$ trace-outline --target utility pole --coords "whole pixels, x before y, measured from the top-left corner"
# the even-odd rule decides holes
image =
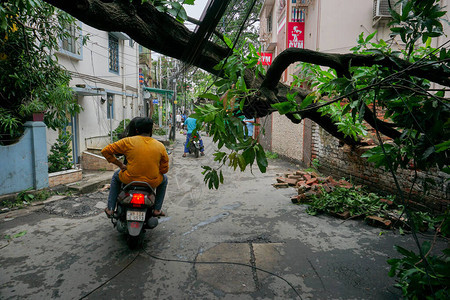
[[[163,107],[162,102],[162,98],[160,94],[158,94],[158,114],[159,118],[158,123],[160,129],[162,126],[162,109]],[[162,89],[162,84],[161,67],[161,56],[160,54],[158,59],[159,69],[159,88]]]
[[[169,136],[169,140],[170,140],[174,141],[175,139],[176,126],[175,119],[176,108],[177,92],[177,86],[176,77],[173,78],[173,83],[174,87],[173,89],[174,91],[172,109],[172,125]]]

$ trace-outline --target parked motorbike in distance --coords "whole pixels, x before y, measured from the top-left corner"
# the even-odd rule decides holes
[[[126,235],[128,246],[133,249],[143,242],[145,229],[154,229],[158,224],[158,218],[153,216],[153,212],[155,203],[155,190],[146,182],[134,181],[124,186],[123,186],[117,200],[117,208],[112,218],[112,222],[119,232]]]
[[[189,141],[188,150],[189,148],[189,153],[191,154],[193,153],[197,159],[199,157],[200,149],[200,143],[199,136],[197,135],[192,134],[190,139]]]

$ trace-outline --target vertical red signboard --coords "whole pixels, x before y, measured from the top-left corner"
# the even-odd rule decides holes
[[[287,34],[288,38],[287,44],[287,48],[292,48],[290,47],[299,48],[304,48],[304,39],[305,23],[303,22],[289,22],[288,25],[288,30]]]

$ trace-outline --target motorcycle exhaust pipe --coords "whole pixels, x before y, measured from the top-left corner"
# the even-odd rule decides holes
[[[148,225],[149,229],[151,229],[155,228],[158,224],[158,218],[154,217],[150,217],[147,221],[147,227]]]

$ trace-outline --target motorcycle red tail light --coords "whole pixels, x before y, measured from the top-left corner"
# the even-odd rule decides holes
[[[144,194],[135,193],[132,198],[130,202],[134,206],[139,206],[145,204],[145,198]]]
[[[197,138],[197,136],[193,136],[193,138]]]

